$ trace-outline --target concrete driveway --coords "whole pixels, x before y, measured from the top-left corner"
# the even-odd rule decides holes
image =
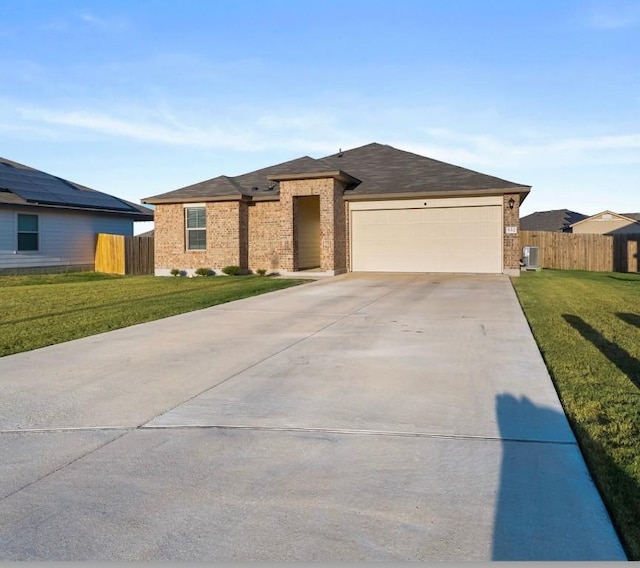
[[[582,458],[508,278],[500,276],[349,274],[241,301],[0,359],[0,560],[212,560],[223,561],[346,560],[624,560],[624,553]]]

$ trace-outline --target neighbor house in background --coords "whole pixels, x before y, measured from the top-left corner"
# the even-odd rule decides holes
[[[564,209],[555,210],[535,212],[520,219],[520,227],[522,231],[537,231],[560,232],[571,232],[571,225],[586,218],[587,215]]]
[[[572,232],[580,234],[598,234],[611,235],[634,234],[640,234],[640,213],[628,213],[620,214],[607,210],[575,223],[572,226]]]
[[[133,221],[153,221],[153,211],[146,207],[134,204],[0,157],[0,272],[51,271],[66,269],[93,269],[97,234],[102,233],[133,235]]]
[[[142,200],[155,206],[155,274],[168,276],[172,268],[193,272],[198,267],[219,269],[227,265],[236,265],[246,270],[266,269],[285,273],[313,269],[330,274],[357,271],[497,273],[520,274],[519,207],[531,188],[384,145],[373,143],[316,160],[307,156],[235,177],[220,176],[200,183]]]

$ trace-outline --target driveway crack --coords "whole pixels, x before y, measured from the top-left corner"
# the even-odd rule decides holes
[[[86,452],[57,467],[20,487],[1,497],[0,498],[0,502],[5,500],[56,473],[104,448],[122,437],[132,429],[128,428],[118,436],[103,443],[89,451]],[[17,431],[2,431],[2,433],[17,433],[21,432],[26,433],[33,433],[39,431],[29,430],[19,430]],[[41,430],[38,432],[45,432],[60,431],[60,429],[56,430]],[[73,430],[81,430],[81,428],[76,428]],[[96,430],[98,428],[89,428],[92,430]],[[65,431],[69,429],[61,429]]]
[[[325,434],[350,435],[398,437],[456,440],[467,440],[524,443],[562,445],[575,446],[577,442],[568,440],[555,440],[528,438],[507,437],[455,434],[443,434],[424,432],[394,431],[386,430],[353,429],[308,427],[287,427],[236,425],[229,425],[189,424],[187,425],[145,425],[140,428],[146,430],[199,429],[251,431],[268,432],[316,433]]]

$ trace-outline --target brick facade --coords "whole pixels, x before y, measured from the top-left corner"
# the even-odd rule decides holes
[[[306,196],[320,196],[320,270],[338,273],[347,272],[345,203],[343,199],[344,183],[331,177],[327,178],[281,181],[279,201],[231,201],[209,202],[205,204],[207,234],[206,251],[187,251],[185,240],[185,206],[181,204],[157,204],[155,210],[155,234],[156,274],[168,274],[173,267],[191,273],[201,266],[218,271],[226,265],[237,265],[244,269],[256,270],[262,268],[273,271],[294,271],[299,269],[296,244],[297,232],[296,198]]]
[[[206,202],[206,250],[186,251],[185,218],[185,206],[181,204],[157,204],[154,211],[155,229],[155,258],[156,274],[168,273],[173,267],[190,273],[196,269],[202,267],[218,270],[227,265],[236,265],[247,268],[248,225],[247,204],[238,201]]]
[[[505,194],[503,198],[503,269],[504,273],[516,276],[520,274],[520,261],[521,257],[520,244],[520,237],[519,233],[520,229],[519,214],[520,197],[519,194]],[[517,234],[507,234],[505,227],[517,227]],[[515,203],[512,210],[509,206],[509,202],[512,198]]]
[[[281,268],[286,271],[294,271],[298,269],[296,215],[296,197],[311,196],[320,196],[320,224],[321,228],[320,247],[321,271],[346,272],[346,238],[345,207],[343,198],[344,184],[333,178],[319,178],[281,181],[280,185],[281,223]]]
[[[298,263],[296,197],[318,196],[320,200],[320,270],[338,274],[348,271],[350,250],[348,222],[348,207],[343,198],[344,182],[332,177],[286,180],[280,181],[280,200],[248,202],[243,200],[211,202],[205,203],[207,232],[206,251],[187,251],[185,244],[185,206],[181,204],[157,204],[155,210],[155,252],[156,274],[168,274],[173,267],[191,273],[200,267],[210,268],[218,272],[226,265],[236,265],[248,270],[266,269],[272,271],[294,271],[299,269]],[[503,198],[503,265],[505,274],[519,275],[521,254],[519,234],[506,233],[505,227],[515,226],[519,229],[519,194],[505,194]],[[511,198],[515,203],[513,209],[508,206]]]
[[[248,267],[253,270],[264,269],[277,271],[281,265],[281,203],[277,201],[254,202],[248,206]]]

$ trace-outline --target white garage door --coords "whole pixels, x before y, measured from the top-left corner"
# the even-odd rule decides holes
[[[502,269],[502,211],[500,206],[480,206],[476,207],[451,207],[441,208],[356,210],[351,213],[352,271],[436,272],[501,273]]]

